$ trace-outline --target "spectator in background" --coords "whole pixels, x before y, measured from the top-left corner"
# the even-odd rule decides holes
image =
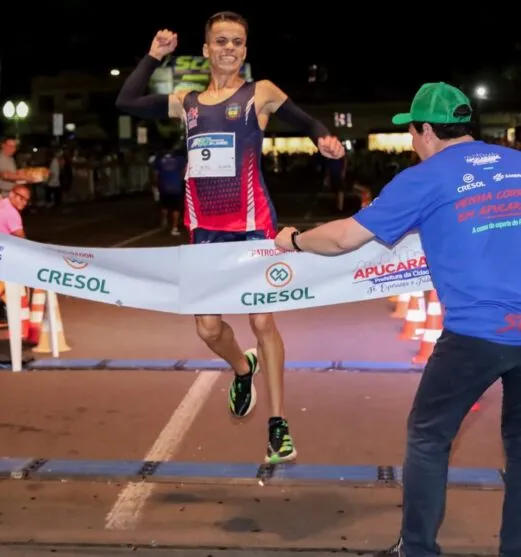
[[[6,198],[0,200],[0,234],[7,234],[25,238],[25,234],[22,220],[21,213],[31,199],[31,191],[29,187],[23,184],[14,185]]]
[[[187,160],[185,154],[181,148],[176,147],[172,149],[166,148],[156,156],[153,165],[155,183],[159,194],[159,201],[161,213],[162,227],[167,228],[170,219],[171,225],[171,236],[180,236],[179,226],[183,204],[184,186],[184,179]]]
[[[47,183],[45,186],[45,197],[47,207],[57,206],[61,204],[62,197],[61,178],[61,170],[64,164],[63,155],[60,150],[55,150],[49,166],[49,171],[50,171]]]
[[[67,195],[70,191],[72,187],[73,179],[73,172],[72,157],[70,153],[66,149],[63,153],[59,179],[62,193],[65,195],[65,202],[67,202]]]
[[[21,214],[20,214],[30,201],[31,196],[31,192],[28,186],[21,184],[17,184],[9,191],[6,198],[0,200],[0,234],[6,234],[16,236],[21,238],[25,238],[25,234]],[[0,281],[0,323],[7,323],[7,319],[5,295],[5,287],[4,283]]]
[[[2,140],[0,151],[0,197],[6,198],[15,183],[25,181],[26,179],[22,171],[17,169],[17,166],[14,158],[17,148],[17,140],[13,137],[7,137]]]

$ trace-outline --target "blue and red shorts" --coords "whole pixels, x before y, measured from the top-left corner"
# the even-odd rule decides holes
[[[190,240],[192,244],[214,243],[247,241],[252,240],[260,240],[271,239],[269,233],[263,230],[239,232],[231,231],[225,231],[211,230],[200,228],[195,228],[190,235]]]

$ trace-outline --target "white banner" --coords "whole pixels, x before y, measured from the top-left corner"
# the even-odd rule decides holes
[[[9,236],[0,238],[0,280],[53,291],[62,294],[121,306],[184,314],[237,314],[274,312],[344,303],[432,289],[432,283],[418,234],[410,234],[390,249],[374,240],[354,252],[334,257],[292,252],[280,252],[270,240],[194,245],[166,248],[81,248],[42,244]]]
[[[122,306],[177,313],[179,308],[180,256],[179,248],[146,248],[142,249],[69,247],[47,244],[42,244],[10,236],[0,236],[0,279],[29,287],[39,288],[70,296]]]

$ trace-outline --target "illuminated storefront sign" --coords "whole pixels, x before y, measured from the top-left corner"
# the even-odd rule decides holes
[[[172,59],[171,63],[156,70],[152,76],[150,83],[151,92],[167,94],[174,91],[189,90],[202,91],[207,87],[210,77],[209,60],[201,56],[178,56]],[[241,77],[247,81],[252,81],[251,68],[251,64],[247,63],[243,65],[240,73]]]

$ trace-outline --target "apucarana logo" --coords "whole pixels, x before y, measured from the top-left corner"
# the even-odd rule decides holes
[[[426,257],[423,255],[402,260],[398,259],[394,261],[383,263],[378,263],[370,262],[362,264],[355,272],[353,278],[354,283],[365,282],[370,282],[374,284],[386,283],[408,279],[428,276],[429,272]]]
[[[264,306],[279,303],[285,303],[294,301],[315,299],[308,286],[302,287],[290,288],[295,276],[295,274],[290,265],[285,262],[276,262],[267,267],[264,274],[268,289],[263,291],[250,291],[241,293],[241,303],[245,306]]]

